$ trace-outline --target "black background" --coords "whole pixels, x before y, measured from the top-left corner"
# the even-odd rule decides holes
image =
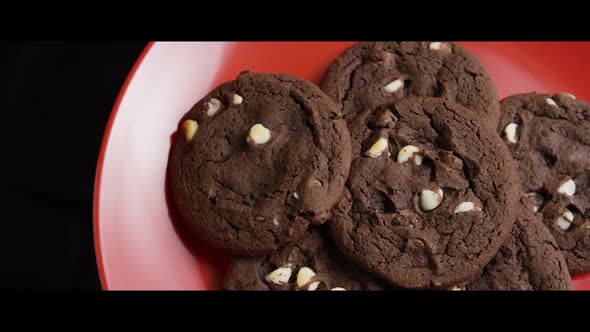
[[[0,225],[0,289],[100,289],[94,250],[92,227],[92,204],[95,169],[104,130],[113,105],[128,73],[146,44],[145,42],[30,42],[22,43],[0,42],[0,162],[2,166]]]

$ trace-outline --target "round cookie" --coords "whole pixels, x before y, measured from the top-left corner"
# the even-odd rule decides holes
[[[396,286],[408,288],[446,288],[464,282],[482,270],[504,242],[513,226],[518,198],[517,178],[512,160],[507,149],[499,137],[477,119],[477,114],[458,104],[441,98],[419,97],[405,99],[390,107],[361,113],[349,123],[353,146],[353,159],[344,199],[334,207],[329,225],[331,236],[341,251],[364,268]]]
[[[509,236],[496,255],[484,269],[480,276],[476,277],[460,289],[473,290],[569,290],[572,286],[571,279],[565,259],[553,237],[538,217],[523,207],[519,212],[516,222]]]
[[[494,84],[486,70],[477,58],[461,46],[451,42],[362,42],[354,45],[339,56],[329,69],[321,86],[323,91],[335,100],[341,109],[345,119],[349,121],[362,111],[371,110],[388,105],[406,97],[414,96],[445,97],[478,112],[493,124],[497,123],[500,111],[499,103]]]
[[[177,134],[174,139],[170,159],[170,178],[173,197],[180,214],[194,231],[214,244],[235,254],[250,256],[274,252],[282,243],[290,242],[302,236],[310,223],[320,224],[325,222],[333,205],[342,197],[344,185],[349,171],[351,155],[350,136],[346,125],[335,105],[318,87],[309,82],[292,76],[280,74],[258,74],[242,72],[236,80],[220,85],[195,105],[181,120]]]
[[[515,160],[523,192],[520,200],[535,212],[542,214],[544,223],[549,229],[560,247],[564,252],[570,273],[574,275],[590,271],[590,104],[576,99],[572,94],[560,93],[554,95],[530,93],[511,96],[501,101],[502,113],[498,128],[498,132],[503,138]]]
[[[324,230],[316,227],[309,227],[306,236],[296,243],[288,245],[269,255],[261,257],[239,257],[232,260],[224,281],[224,289],[229,290],[381,290],[385,289],[384,284],[374,277],[360,270],[343,257],[330,240]]]

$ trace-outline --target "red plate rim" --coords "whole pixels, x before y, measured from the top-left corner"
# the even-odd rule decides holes
[[[120,90],[111,112],[104,132],[99,153],[95,177],[93,197],[93,232],[94,244],[97,266],[102,290],[109,290],[106,277],[101,250],[99,227],[99,199],[100,187],[102,176],[102,171],[104,159],[110,136],[110,133],[120,105],[130,83],[135,75],[135,73],[154,44],[151,40],[145,47],[135,62],[127,76]]]

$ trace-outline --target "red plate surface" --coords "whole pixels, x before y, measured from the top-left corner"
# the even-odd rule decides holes
[[[179,119],[190,107],[218,84],[233,79],[243,70],[289,73],[318,83],[333,59],[353,42],[166,43],[149,43],[127,79],[114,106],[104,137],[97,167],[94,197],[94,233],[98,266],[103,289],[113,290],[134,289],[195,290],[218,289],[227,261],[227,255],[202,244],[184,240],[179,236],[167,207],[165,189],[165,175],[171,135],[175,130]],[[467,42],[462,44],[480,58],[495,81],[500,98],[516,93],[568,91],[581,99],[590,100],[590,86],[586,83],[590,74],[590,43],[559,43]],[[590,274],[574,278],[574,289],[590,289]]]

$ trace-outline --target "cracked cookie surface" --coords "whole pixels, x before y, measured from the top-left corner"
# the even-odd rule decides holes
[[[273,252],[283,243],[294,241],[303,235],[309,224],[320,224],[326,221],[331,208],[342,197],[344,185],[349,171],[351,154],[350,137],[346,124],[333,102],[317,87],[309,82],[292,76],[280,74],[258,74],[242,72],[236,80],[220,85],[195,105],[181,120],[177,134],[174,139],[170,158],[169,179],[174,200],[183,220],[198,234],[220,247],[241,255],[255,255]]]
[[[529,209],[543,216],[543,221],[564,252],[570,273],[574,275],[590,271],[590,105],[568,93],[545,94],[529,93],[506,97],[501,103],[502,113],[497,132],[503,138],[515,161],[522,188],[520,199]]]
[[[359,265],[395,286],[411,288],[439,288],[456,285],[467,280],[482,270],[506,239],[514,223],[518,197],[517,178],[512,160],[500,137],[479,121],[477,113],[453,102],[439,98],[418,97],[401,100],[394,105],[361,113],[348,124],[352,139],[353,160],[344,199],[335,206],[328,224],[331,236],[341,251]]]
[[[329,237],[323,229],[312,226],[307,230],[307,234],[298,242],[281,248],[273,254],[261,257],[237,257],[232,259],[225,278],[224,285],[225,290],[381,290],[386,289],[384,283],[353,265],[336,249]]]
[[[480,276],[473,279],[463,288],[467,290],[570,290],[572,286],[570,276],[565,259],[553,237],[537,215],[521,206],[518,213],[516,222],[509,236],[496,255],[484,269]]]
[[[354,45],[339,56],[329,69],[321,86],[323,90],[336,101],[347,121],[355,117],[358,113],[390,104],[403,98],[413,96],[444,97],[467,107],[479,113],[495,126],[499,116],[499,103],[494,84],[485,68],[475,56],[461,46],[451,42],[362,42]]]

